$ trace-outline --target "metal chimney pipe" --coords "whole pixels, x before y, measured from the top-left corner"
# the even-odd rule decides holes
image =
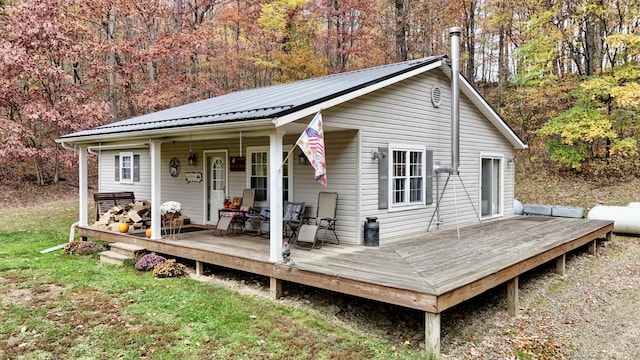
[[[452,95],[451,106],[451,160],[452,174],[459,175],[459,95],[459,79],[460,47],[461,27],[451,27],[449,30],[451,45],[451,91]]]

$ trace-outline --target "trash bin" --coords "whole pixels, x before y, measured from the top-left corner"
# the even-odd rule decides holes
[[[379,224],[376,217],[366,217],[367,221],[364,224],[364,246],[372,247],[379,246]]]

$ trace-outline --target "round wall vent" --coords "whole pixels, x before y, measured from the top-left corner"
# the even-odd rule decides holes
[[[436,86],[435,85],[432,89],[431,94],[431,101],[434,107],[438,108],[440,106],[442,98],[442,95],[440,87]]]

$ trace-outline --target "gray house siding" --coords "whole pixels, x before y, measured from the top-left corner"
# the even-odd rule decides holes
[[[323,191],[338,192],[338,200],[336,229],[342,243],[360,243],[359,236],[359,218],[357,214],[358,210],[358,167],[357,160],[358,144],[357,131],[350,130],[348,131],[337,131],[325,132],[325,140],[328,186],[324,187],[314,179],[314,172],[310,165],[299,165],[297,160],[300,153],[297,149],[294,153],[294,192],[296,201],[304,201],[306,205],[306,214],[314,217],[317,211],[318,193]],[[298,135],[294,137],[286,137],[287,143],[295,143]],[[331,121],[326,117],[325,122]]]
[[[148,148],[139,148],[141,149],[111,150],[106,151],[98,149],[94,150],[98,157],[99,170],[98,183],[98,192],[110,192],[133,191],[136,199],[143,200],[150,200],[150,158]],[[135,155],[139,155],[140,167],[139,171],[140,177],[139,181],[134,181],[133,184],[125,184],[115,180],[115,174],[116,170],[115,159],[122,152],[132,153]]]
[[[368,215],[377,217],[380,223],[381,240],[413,235],[425,231],[436,207],[435,203],[421,207],[408,209],[378,209],[378,160],[372,159],[371,153],[391,144],[402,145],[423,145],[434,154],[433,162],[443,165],[450,165],[450,115],[451,97],[449,81],[443,74],[434,71],[404,81],[323,112],[325,123],[329,126],[353,127],[360,130],[361,144],[358,158],[360,162],[360,185],[361,207],[354,212],[359,214],[358,228]],[[458,177],[452,177],[442,199],[439,218],[444,226],[454,226],[456,222],[461,223],[478,220],[473,206],[479,211],[480,154],[502,155],[506,159],[513,156],[513,147],[475,108],[465,96],[460,97],[460,176],[474,204],[471,204]],[[504,177],[503,214],[508,215],[511,211],[513,195],[513,168],[503,161]],[[440,196],[446,179],[446,174],[440,174],[434,181],[433,192],[436,199]],[[433,107],[430,96],[433,86],[440,86],[442,97],[440,107]],[[359,233],[356,242],[362,242]]]

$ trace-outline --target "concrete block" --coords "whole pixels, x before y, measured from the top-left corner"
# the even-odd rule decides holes
[[[564,206],[552,206],[552,216],[556,217],[577,218],[584,218],[584,210],[582,207]]]
[[[551,216],[552,212],[552,207],[551,205],[529,204],[524,204],[524,213],[530,215],[536,215]]]

